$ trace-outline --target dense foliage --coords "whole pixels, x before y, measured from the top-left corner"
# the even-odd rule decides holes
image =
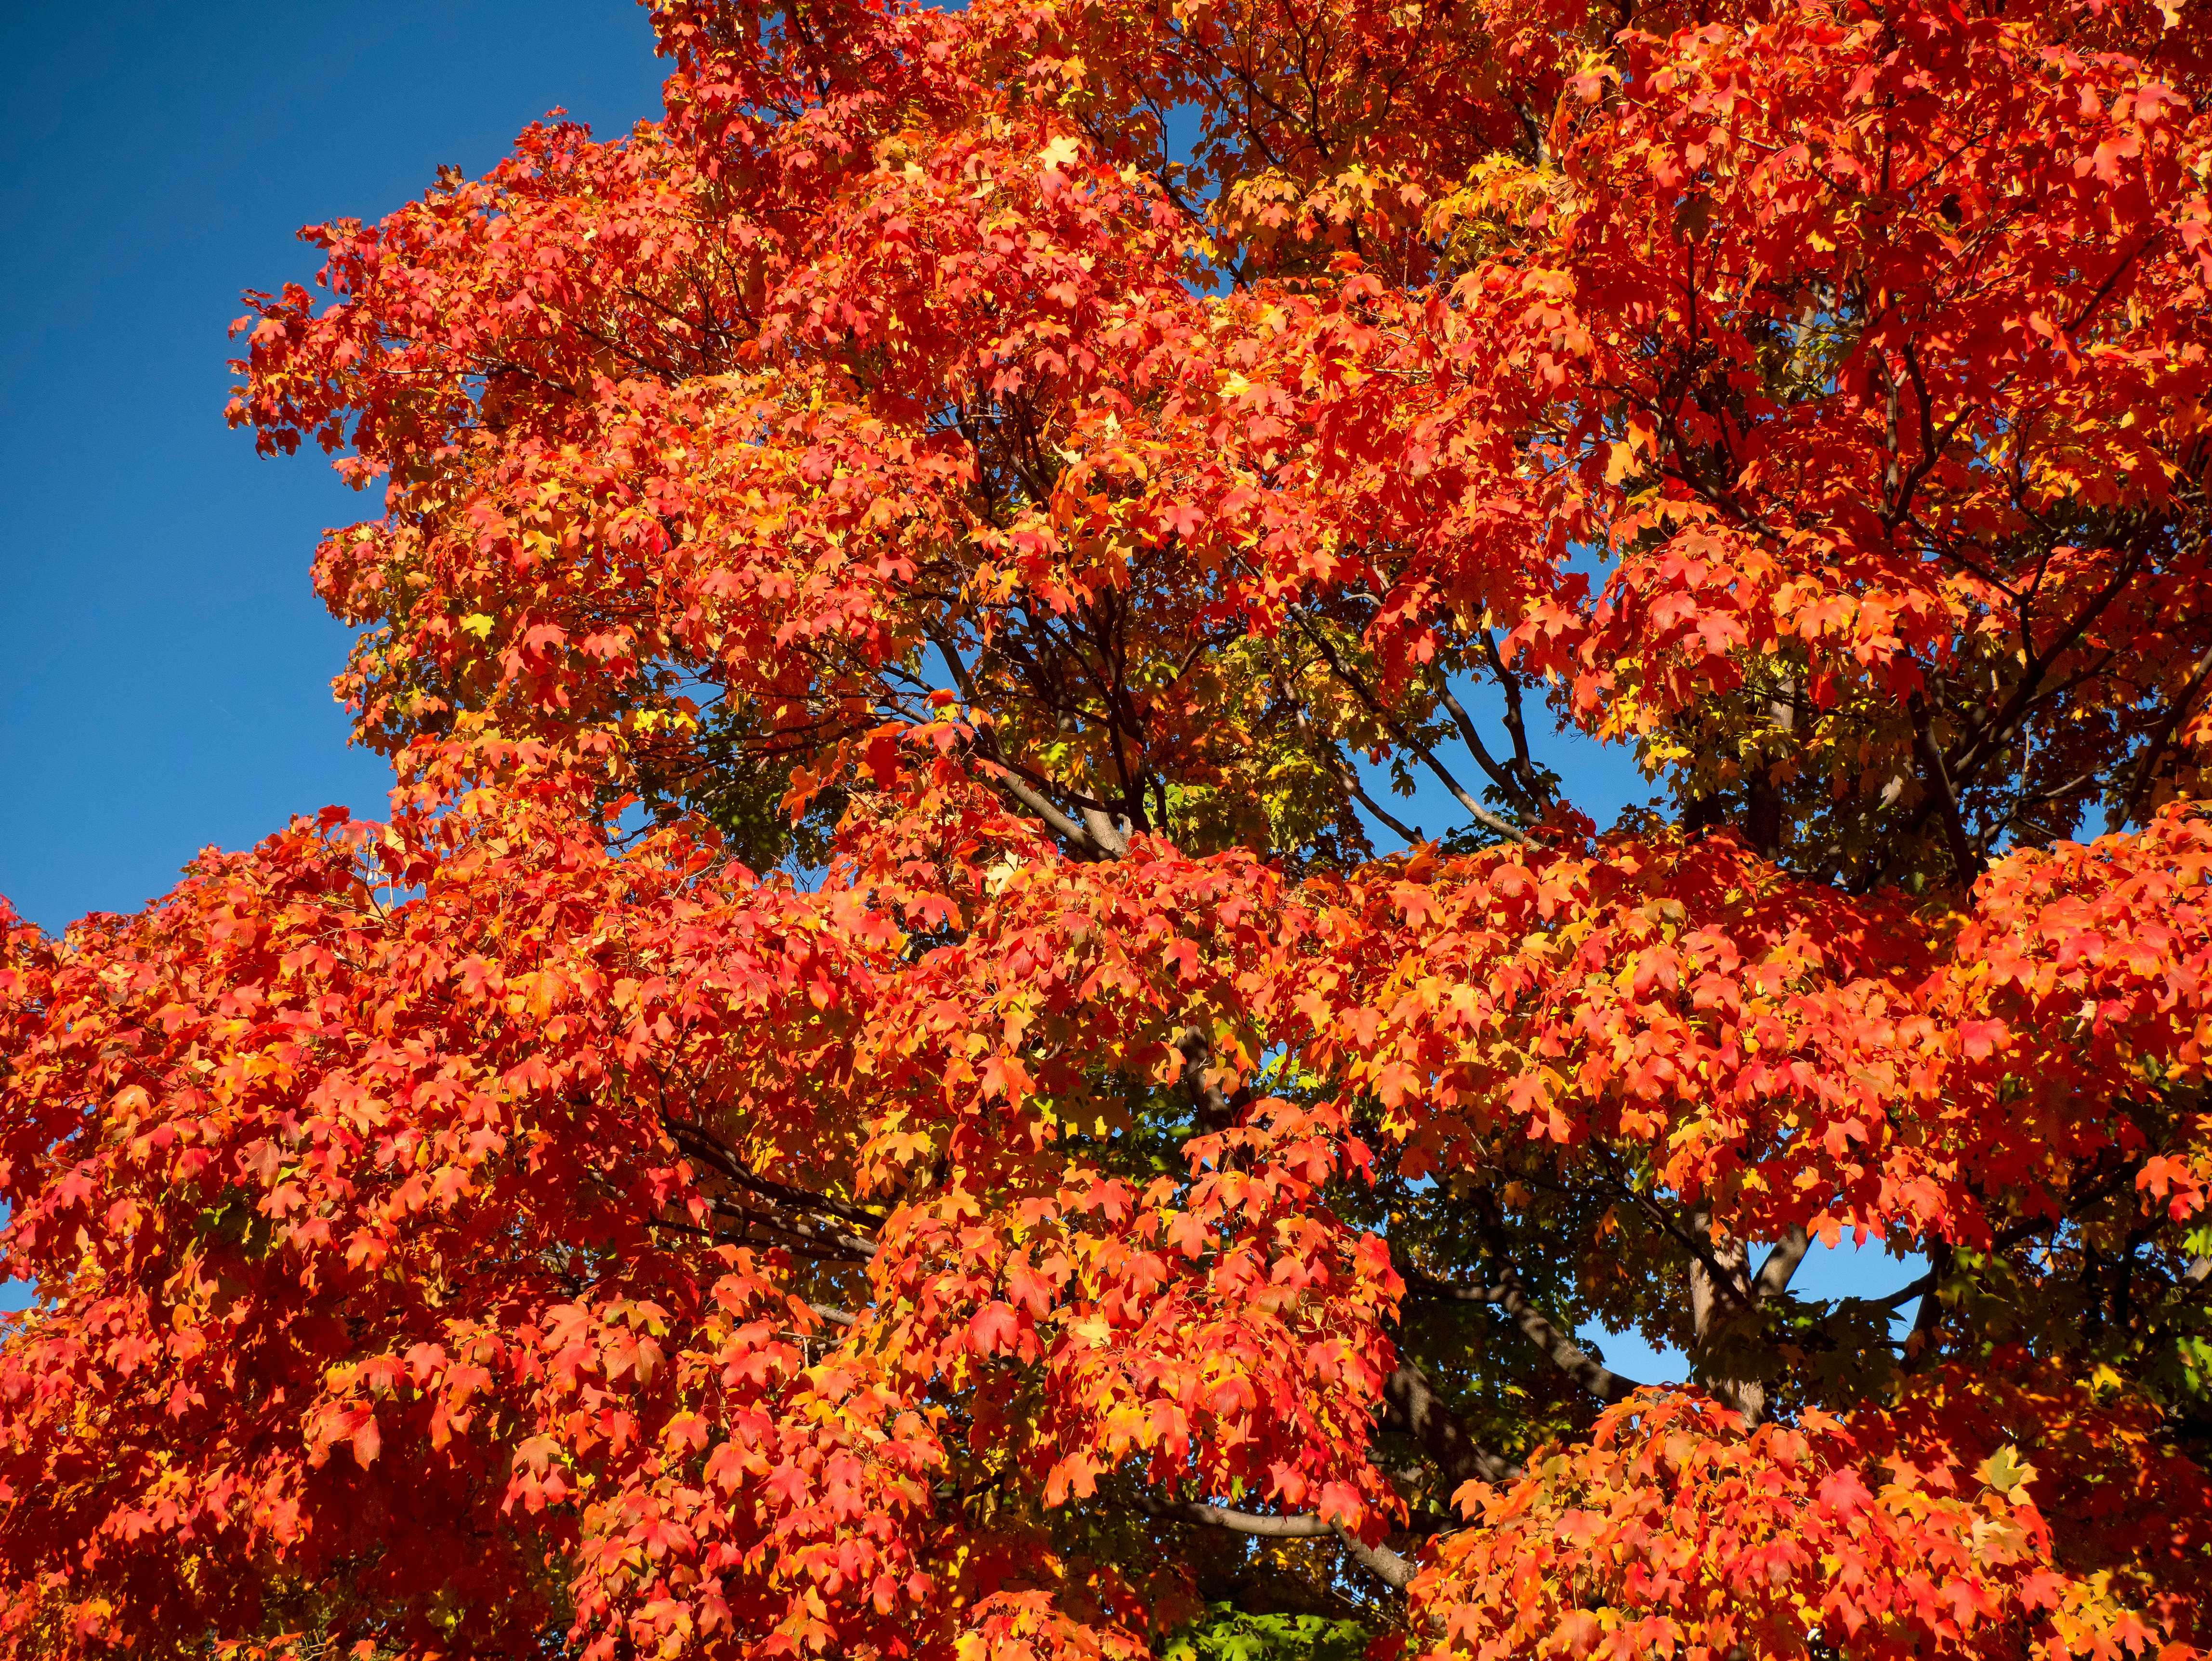
[[[0,1342],[0,1649],[10,1655],[374,1653],[926,1657],[2182,1657],[2210,1623],[2212,825],[2192,805],[2212,749],[2206,531],[2212,12],[2203,0],[982,0],[954,12],[884,0],[655,1],[667,113],[617,141],[539,125],[481,180],[454,172],[380,224],[319,227],[328,294],[254,295],[234,417],[272,453],[320,445],[384,511],[325,540],[314,581],[360,642],[338,687],[397,777],[389,824],[303,817],[249,853],[207,855],[163,902],[48,936],[10,922],[0,970],[0,1252],[41,1296]],[[1667,805],[1601,831],[1576,805],[1563,756],[1632,745]],[[1824,1302],[1791,1290],[1814,1241],[1893,1253],[1894,1293]],[[1689,1384],[1624,1378],[1580,1334],[1605,1327],[1680,1349]],[[1417,776],[1460,805],[1440,842],[1401,822]]]

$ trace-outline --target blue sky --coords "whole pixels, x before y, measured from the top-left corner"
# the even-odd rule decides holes
[[[558,105],[609,136],[658,111],[660,72],[641,9],[615,0],[386,0],[374,7],[198,3],[92,8],[10,7],[1,27],[0,311],[10,325],[0,363],[0,889],[25,916],[53,931],[92,910],[131,910],[166,890],[198,848],[247,846],[295,813],[336,801],[382,817],[385,764],[345,745],[346,721],[327,692],[346,641],[309,590],[307,568],[320,529],[370,515],[378,505],[343,488],[319,455],[264,461],[222,419],[239,290],[309,278],[316,264],[295,228],[331,217],[377,218],[427,186],[441,163],[487,170],[521,127]],[[1620,753],[1547,744],[1574,798],[1603,822],[1648,791]],[[1820,1287],[1887,1287],[1911,1275],[1840,1256],[1808,1265]],[[1460,817],[1432,784],[1406,816],[1436,835]],[[1626,1343],[1608,1349],[1623,1369],[1667,1377],[1680,1363]]]

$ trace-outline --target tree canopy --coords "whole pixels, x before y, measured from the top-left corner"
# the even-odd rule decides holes
[[[481,179],[453,170],[380,223],[313,227],[325,292],[252,293],[232,418],[270,453],[320,447],[383,512],[325,537],[313,581],[359,642],[337,686],[396,776],[389,824],[303,816],[249,852],[206,854],[161,903],[46,936],[0,912],[0,1266],[40,1291],[0,1339],[0,1652],[11,1655],[1081,1658],[2186,1657],[2212,1623],[2212,1157],[2208,511],[2212,8],[2192,0],[980,0],[952,11],[886,0],[654,1],[666,114],[611,140],[549,117]],[[1550,733],[1632,748],[1662,805],[1601,828],[1577,805]],[[1893,1293],[1826,1300],[1792,1289],[1814,1242],[1894,1256]],[[1606,1329],[1680,1350],[1689,1381],[1626,1378],[1582,1335]],[[1403,822],[1417,778],[1458,804],[1439,838]]]

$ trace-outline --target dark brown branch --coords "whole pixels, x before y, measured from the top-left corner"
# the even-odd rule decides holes
[[[663,1115],[663,1126],[685,1152],[700,1159],[730,1181],[757,1196],[777,1204],[819,1212],[864,1228],[879,1227],[883,1218],[869,1208],[759,1175],[740,1162],[720,1140],[702,1126]]]
[[[1900,352],[1915,392],[1920,432],[1921,457],[1894,484],[1893,498],[1883,518],[1892,530],[1909,514],[1911,499],[1960,428],[1976,406],[1971,404],[1962,407],[1940,434],[1936,433],[1929,390],[1908,332],[1900,341]],[[1894,417],[1895,383],[1884,365],[1885,377],[1890,380],[1893,429]]]
[[[1233,1096],[1223,1092],[1218,1081],[1208,1077],[1213,1056],[1212,1043],[1202,1029],[1192,1025],[1177,1037],[1177,1049],[1184,1058],[1180,1080],[1192,1092],[1196,1122],[1202,1134],[1217,1134],[1231,1127],[1253,1098],[1249,1087],[1240,1087]]]
[[[1792,1226],[1767,1255],[1751,1286],[1754,1299],[1764,1304],[1783,1295],[1810,1250],[1810,1238],[1802,1226]]]
[[[1497,1287],[1468,1288],[1400,1266],[1410,1293],[1448,1300],[1487,1304],[1502,1309],[1517,1329],[1564,1373],[1588,1392],[1607,1403],[1617,1402],[1644,1386],[1639,1382],[1612,1372],[1528,1302],[1514,1274],[1509,1269]]]
[[[1525,808],[1534,806],[1525,800],[1522,782],[1492,757],[1471,718],[1439,671],[1437,677],[1437,695],[1460,733],[1462,741],[1480,767],[1507,795]]]
[[[1350,764],[1336,757],[1337,770],[1349,793],[1360,806],[1410,848],[1418,847],[1424,839],[1418,827],[1409,827],[1396,818],[1371,796],[1359,782]]]
[[[1359,676],[1342,661],[1332,645],[1294,609],[1289,614],[1339,679],[1347,685],[1385,727],[1398,744],[1418,757],[1475,820],[1515,841],[1525,843],[1529,840],[1524,831],[1477,802],[1431,750],[1413,739],[1402,724],[1387,710]]]
[[[1959,753],[1945,757],[1946,769],[1961,777],[1966,776],[2004,741],[2041,690],[2046,667],[2073,647],[2127,586],[2148,550],[2150,536],[2147,531],[2127,547],[2112,577],[2051,639],[2039,648],[2034,640],[2025,601],[2021,607],[2021,647],[2024,671],[2021,682],[1996,717],[1979,731]]]
[[[1396,1369],[1383,1381],[1382,1396],[1389,1413],[1384,1422],[1390,1428],[1406,1430],[1427,1451],[1453,1489],[1471,1480],[1495,1483],[1515,1480],[1522,1474],[1519,1467],[1482,1445],[1436,1392],[1430,1380],[1415,1362],[1401,1355]]]
[[[2197,698],[2212,669],[2212,650],[2209,650],[2193,665],[2190,676],[2145,748],[2130,786],[2114,806],[2108,828],[2116,832],[2127,818],[2136,816],[2156,775],[2156,764],[2175,732]]]
[[[1639,1210],[1703,1267],[1740,1308],[1749,1306],[1749,1289],[1740,1275],[1730,1275],[1717,1256],[1703,1225],[1686,1230],[1664,1206],[1633,1186],[1617,1156],[1601,1143],[1595,1149],[1607,1165],[1614,1194]]]
[[[1504,663],[1490,629],[1480,630],[1485,653],[1503,691],[1505,701],[1504,721],[1514,745],[1516,757],[1515,770],[1522,779],[1529,794],[1541,804],[1547,798],[1538,770],[1533,763],[1526,726],[1520,679]]]
[[[1908,1368],[1933,1358],[1936,1330],[1942,1315],[1941,1293],[1944,1280],[1952,1273],[1954,1255],[1948,1244],[1935,1241],[1929,1250],[1932,1270],[1921,1280],[1923,1289],[1911,1328],[1905,1342],[1905,1363]]]
[[[1985,867],[1966,831],[1962,806],[1943,754],[1933,740],[1925,700],[1916,692],[1910,700],[1915,745],[1923,768],[1923,786],[1941,818],[1957,879],[1962,888],[1971,889]]]
[[[1079,821],[1067,814],[1025,777],[1001,752],[994,732],[986,725],[976,729],[973,747],[998,786],[1039,818],[1080,856],[1098,859],[1118,859],[1127,851],[1127,837],[1103,807],[1083,806]],[[933,630],[930,634],[970,708],[980,707],[981,701],[969,670],[949,640]]]
[[[1373,799],[1360,782],[1354,765],[1342,755],[1334,740],[1316,734],[1304,703],[1278,673],[1275,678],[1278,692],[1290,706],[1302,737],[1316,747],[1324,761],[1354,800],[1410,848],[1423,841],[1418,828],[1408,827]]]
[[[1312,1515],[1262,1516],[1203,1503],[1160,1500],[1140,1495],[1134,1502],[1137,1509],[1156,1518],[1190,1523],[1262,1539],[1338,1538],[1354,1559],[1394,1590],[1402,1591],[1417,1571],[1410,1559],[1386,1546],[1368,1546],[1337,1524]]]
[[[2081,328],[2109,296],[2121,278],[2134,264],[2148,244],[2139,241],[2114,267],[2104,281],[2085,301],[2075,316],[2062,326],[2063,332],[2070,335]]]
[[[840,1262],[865,1262],[873,1260],[878,1249],[874,1241],[822,1226],[802,1218],[796,1219],[740,1205],[728,1199],[718,1198],[710,1201],[714,1214],[734,1220],[746,1230],[763,1229],[811,1249],[811,1255]]]

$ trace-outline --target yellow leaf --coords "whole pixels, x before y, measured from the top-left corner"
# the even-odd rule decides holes
[[[2014,1489],[2031,1481],[2035,1474],[2033,1467],[2020,1458],[2016,1449],[2009,1444],[2001,1447],[1980,1465],[1977,1474],[1988,1488],[2008,1497]]]

